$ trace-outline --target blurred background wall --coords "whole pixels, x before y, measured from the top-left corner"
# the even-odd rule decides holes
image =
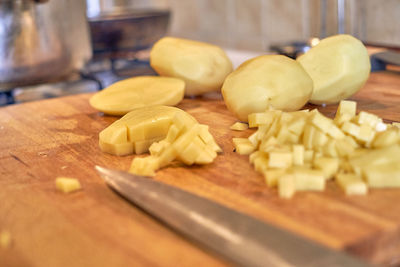
[[[231,48],[261,51],[267,50],[270,45],[290,41],[306,40],[312,37],[323,37],[338,33],[338,18],[337,13],[338,3],[344,3],[344,31],[368,43],[376,43],[391,46],[400,46],[400,0],[114,0],[137,8],[170,8],[172,12],[172,21],[170,27],[170,35],[205,41]]]

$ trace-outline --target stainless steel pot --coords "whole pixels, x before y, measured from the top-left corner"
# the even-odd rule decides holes
[[[170,18],[170,10],[164,5],[156,4],[154,0],[139,1],[133,0],[87,0],[87,12],[91,33],[93,50],[96,58],[101,57],[112,58],[127,57],[129,53],[148,48],[152,46],[155,42],[166,34],[168,29]],[[139,6],[138,2],[143,2]]]
[[[52,0],[48,1],[38,0],[0,0],[0,92],[20,86],[42,83],[60,79],[81,68],[92,57],[89,29],[86,17],[86,3],[82,0]]]
[[[118,57],[118,54],[123,54],[123,52],[136,51],[148,48],[154,44],[159,39],[165,35],[167,31],[170,16],[170,12],[167,10],[153,10],[126,10],[120,13],[115,12],[101,15],[93,18],[89,18],[93,50],[96,56]]]

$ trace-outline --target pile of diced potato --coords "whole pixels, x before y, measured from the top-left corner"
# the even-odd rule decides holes
[[[249,128],[258,127],[257,131],[247,138],[232,138],[237,154],[249,154],[250,161],[258,172],[262,173],[268,186],[278,187],[279,195],[284,198],[291,198],[296,191],[312,190],[317,191],[323,191],[327,180],[334,179],[347,195],[358,194],[366,194],[369,187],[400,187],[400,132],[399,123],[386,124],[376,115],[362,111],[356,115],[356,102],[342,100],[339,105],[336,115],[333,120],[323,115],[316,109],[291,112],[285,112],[278,110],[268,110],[264,112],[250,114],[248,118]]]
[[[197,164],[201,165],[211,163],[216,157],[218,152],[222,152],[222,150],[215,141],[213,137],[210,133],[207,125],[196,123],[187,123],[188,119],[183,113],[176,113],[172,120],[172,123],[164,139],[158,142],[154,142],[149,148],[150,156],[144,157],[135,157],[133,160],[129,171],[132,173],[145,176],[155,176],[155,171],[169,164],[176,159],[187,165]]]

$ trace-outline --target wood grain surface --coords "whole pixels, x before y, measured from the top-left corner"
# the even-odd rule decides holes
[[[0,108],[0,231],[10,231],[12,238],[9,248],[0,248],[0,266],[226,266],[227,262],[176,233],[140,209],[127,202],[108,188],[94,170],[95,165],[124,170],[128,169],[133,156],[119,157],[102,153],[98,147],[98,133],[118,118],[105,116],[88,105],[89,93]],[[371,190],[367,196],[346,196],[333,182],[329,182],[324,193],[308,192],[297,193],[292,200],[279,199],[276,189],[266,187],[261,175],[255,172],[248,161],[248,157],[233,153],[232,137],[247,137],[251,131],[237,132],[228,129],[236,120],[226,108],[219,93],[204,97],[184,100],[179,107],[189,112],[201,123],[208,124],[212,133],[224,151],[213,164],[200,167],[172,166],[159,171],[155,179],[211,199],[337,250],[344,250],[374,263],[400,264],[400,189]],[[358,103],[358,109],[373,112],[388,121],[400,121],[400,73],[386,71],[372,74],[366,86],[354,98]],[[71,194],[64,194],[56,190],[54,181],[57,176],[69,176],[80,179],[83,189]],[[337,106],[318,107],[325,114],[332,116]]]

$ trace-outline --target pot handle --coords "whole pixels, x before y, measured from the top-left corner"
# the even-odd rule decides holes
[[[50,0],[33,0],[33,2],[38,3],[45,3],[49,1]]]

